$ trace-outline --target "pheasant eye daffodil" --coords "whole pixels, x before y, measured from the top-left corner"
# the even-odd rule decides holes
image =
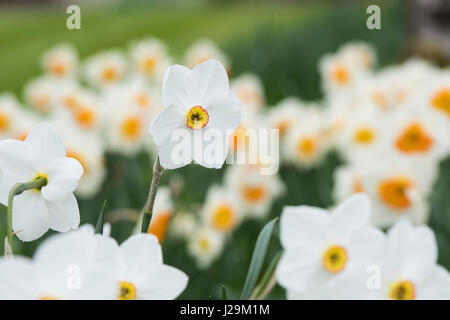
[[[62,232],[78,227],[80,219],[77,201],[73,193],[77,187],[79,180],[83,174],[83,169],[79,161],[66,157],[66,149],[61,139],[54,128],[48,124],[42,123],[31,131],[24,141],[14,140],[5,140],[0,142],[0,165],[2,172],[0,179],[0,203],[8,206],[8,197],[11,190],[17,183],[28,183],[38,179],[45,182],[40,187],[26,191],[14,197],[14,204],[12,208],[12,229],[22,241],[31,241],[40,237],[49,229]]]
[[[239,99],[230,91],[228,77],[225,69],[222,64],[214,60],[209,60],[198,65],[191,70],[178,64],[168,68],[165,74],[162,89],[162,110],[153,120],[150,127],[150,131],[157,146],[161,165],[167,169],[174,169],[187,165],[193,161],[208,168],[221,168],[226,158],[228,138],[239,125],[241,117],[241,105]]]

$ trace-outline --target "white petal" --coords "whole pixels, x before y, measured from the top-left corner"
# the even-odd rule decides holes
[[[55,201],[47,201],[48,210],[49,224],[50,229],[60,232],[65,232],[71,229],[75,229],[79,226],[80,220],[79,210],[77,201],[74,195],[71,193],[67,196],[59,200]]]
[[[138,234],[127,239],[120,247],[126,266],[126,278],[134,282],[144,276],[149,270],[153,270],[153,266],[162,264],[162,255],[161,248],[156,237],[149,234]]]
[[[83,169],[79,161],[72,158],[60,158],[52,162],[47,172],[48,176],[48,184],[40,190],[45,200],[52,201],[56,201],[65,198],[77,188],[79,181],[83,173]]]
[[[161,166],[166,169],[176,169],[185,166],[189,164],[193,161],[192,154],[191,146],[186,145],[183,141],[170,141],[165,144],[158,147],[158,153],[160,161]],[[178,152],[181,148],[185,155],[184,157],[180,157]],[[187,138],[191,144],[190,134],[188,134]]]
[[[38,298],[39,290],[38,281],[39,277],[32,263],[29,259],[18,257],[14,257],[14,259],[6,258],[0,258],[0,300],[25,300]]]
[[[355,231],[367,225],[370,217],[371,209],[371,205],[370,200],[366,194],[357,194],[352,196],[339,206],[331,215],[330,232],[333,235],[333,239],[337,241],[346,241],[353,231]]]
[[[230,91],[229,94],[226,98],[213,103],[209,106],[207,110],[209,114],[210,120],[208,126],[214,128],[225,130],[234,131],[239,125],[241,121],[241,104],[237,97]]]
[[[160,112],[153,120],[150,127],[150,132],[153,138],[153,141],[159,146],[163,145],[169,142],[171,138],[173,131],[179,128],[186,127],[185,125],[186,119],[182,109],[174,105],[170,105],[160,111]]]
[[[179,296],[185,290],[188,280],[187,275],[181,271],[173,267],[165,265],[161,265],[156,268],[141,282],[137,288],[137,299],[162,300],[172,300]]]
[[[25,140],[33,149],[36,156],[38,162],[39,170],[45,170],[55,159],[66,157],[66,150],[63,142],[61,138],[58,134],[56,130],[50,125],[46,123],[41,123],[32,130],[29,134]]]
[[[229,93],[229,82],[227,72],[221,63],[215,60],[208,60],[197,65],[192,71],[192,75],[188,83],[189,91],[189,102],[195,105],[199,105],[207,107],[226,98]]]
[[[192,148],[193,160],[200,165],[207,168],[211,168],[220,169],[225,162],[228,150],[228,139],[225,130],[221,130],[207,127],[201,130],[196,130],[192,132],[192,141],[193,143]]]
[[[173,105],[181,107],[185,107],[188,100],[187,87],[187,83],[192,71],[184,66],[178,65],[175,65],[168,67],[165,73],[163,82],[161,102],[164,107],[168,107],[169,105]]]
[[[308,206],[302,206],[294,207],[288,206],[283,208],[280,224],[280,239],[284,248],[289,248],[297,246],[303,246],[308,245],[316,248],[320,246],[320,243],[324,241],[324,237],[329,219],[328,212],[322,209]]]
[[[304,290],[308,284],[308,282],[313,274],[320,269],[320,257],[304,247],[297,247],[285,251],[278,265],[276,272],[277,281],[286,289],[293,289],[299,291]]]
[[[22,194],[15,197],[13,202],[12,223],[14,232],[18,232],[17,237],[23,241],[32,241],[37,239],[43,235],[49,228],[48,217],[49,214],[47,205],[40,192],[32,190],[31,191],[27,191]]]
[[[33,178],[36,173],[38,167],[36,161],[33,149],[25,142],[16,140],[5,140],[0,142],[0,161],[1,171],[3,175],[17,178],[18,182],[23,182]]]
[[[14,185],[18,182],[17,178],[9,176],[2,176],[0,172],[0,203],[6,206],[8,206],[8,200],[10,191]]]
[[[440,266],[436,266],[430,276],[425,279],[418,284],[417,299],[436,300],[450,300],[450,275],[448,271],[444,268]]]
[[[380,230],[370,226],[362,228],[352,234],[351,240],[348,244],[347,247],[349,251],[349,255],[351,256],[352,262],[359,263],[374,264],[378,264],[383,255],[386,243],[386,238],[384,233]]]

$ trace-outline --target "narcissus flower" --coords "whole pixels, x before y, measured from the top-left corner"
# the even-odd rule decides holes
[[[120,246],[120,251],[123,261],[120,272],[117,298],[121,300],[148,299],[159,300],[175,299],[185,288],[189,278],[181,271],[173,267],[163,264],[161,248],[156,237],[148,234],[140,234],[131,237]]]
[[[163,110],[154,118],[150,127],[150,131],[157,146],[161,164],[164,168],[173,169],[187,165],[193,161],[208,168],[221,168],[226,158],[228,138],[239,125],[241,114],[240,102],[230,90],[228,77],[224,68],[218,61],[210,60],[200,64],[191,70],[179,65],[172,66],[167,69],[164,79],[162,91],[162,99]]]
[[[429,299],[450,299],[450,273],[445,269],[437,264],[438,251],[437,246],[436,239],[432,230],[426,226],[422,226],[414,227],[407,219],[403,219],[391,228],[387,235],[387,244],[385,252],[385,261],[381,270],[381,286],[380,290],[375,290],[380,298],[398,300]]]
[[[343,275],[356,273],[367,268],[382,252],[384,241],[384,234],[377,229],[368,226],[370,211],[370,202],[367,196],[361,195],[355,195],[339,206],[335,211],[330,214],[323,209],[305,206],[293,207],[285,207],[281,216],[280,233],[281,242],[285,250],[277,269],[277,281],[290,292],[289,298],[307,297],[312,298],[332,298],[333,290],[339,283]]]
[[[52,236],[41,245],[35,254],[33,260],[21,257],[7,258],[0,258],[0,299],[53,300],[66,299],[114,299],[117,291],[117,275],[119,271],[120,257],[117,253],[118,247],[113,239],[98,235],[94,235],[93,228],[89,226],[84,226],[78,230],[63,234]]]
[[[190,234],[188,241],[188,253],[195,258],[197,263],[198,267],[204,269],[209,267],[213,261],[215,261],[219,256],[223,249],[225,239],[223,235],[217,232],[213,229],[207,226],[200,225]]]
[[[171,198],[170,189],[167,187],[160,187],[156,196],[155,203],[153,209],[152,218],[149,226],[148,233],[155,235],[158,239],[159,243],[162,243],[168,230],[169,223],[174,212],[173,203]]]
[[[0,202],[8,206],[8,196],[11,189],[16,183],[25,183],[40,178],[45,178],[47,182],[41,189],[28,190],[15,197],[12,212],[12,227],[22,241],[32,241],[42,236],[49,228],[56,231],[63,232],[78,227],[80,219],[77,201],[73,193],[83,173],[83,169],[79,161],[66,157],[66,149],[61,139],[53,127],[46,123],[42,123],[33,129],[24,141],[12,140],[5,140],[0,142],[0,165],[2,169],[2,175],[0,179]]]
[[[75,50],[71,45],[67,44],[61,44],[46,52],[43,56],[41,61],[42,67],[46,73],[52,76],[60,79],[72,76],[75,74],[76,69],[78,62],[78,58],[77,54]]]
[[[226,70],[229,70],[230,66],[229,65],[228,59],[224,53],[218,47],[212,40],[208,39],[200,39],[193,43],[186,51],[184,59],[184,64],[190,68],[193,68],[199,64],[211,59],[219,61],[225,66]]]
[[[238,199],[234,193],[220,186],[214,185],[208,191],[202,213],[202,217],[205,223],[218,232],[225,233],[229,233],[235,229],[241,221],[242,215]]]
[[[99,87],[103,87],[118,83],[118,82],[122,81],[125,76],[126,68],[126,59],[121,51],[115,50],[110,50],[98,54],[87,59],[85,63],[85,76],[87,81],[94,86]]]

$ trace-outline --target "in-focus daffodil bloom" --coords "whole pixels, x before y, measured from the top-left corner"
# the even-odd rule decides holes
[[[0,202],[7,206],[9,193],[12,187],[17,183],[27,183],[39,178],[46,178],[46,184],[40,188],[26,191],[14,198],[12,214],[12,229],[22,241],[32,241],[42,236],[49,228],[56,231],[63,232],[78,227],[80,219],[77,201],[73,193],[77,187],[80,179],[83,174],[83,169],[79,161],[66,157],[66,149],[60,137],[53,127],[46,123],[42,123],[33,129],[24,141],[14,140],[5,140],[0,142],[0,164],[2,173],[0,177]]]
[[[341,283],[341,279],[364,272],[381,255],[384,243],[384,236],[382,232],[368,225],[371,208],[369,198],[361,194],[351,197],[330,214],[325,210],[308,206],[290,207],[285,207],[282,214],[281,221],[280,238],[285,251],[278,266],[277,273],[278,282],[287,289],[289,298],[332,298]]]
[[[239,124],[241,116],[241,109],[240,102],[230,90],[227,73],[224,68],[218,61],[210,60],[198,65],[192,70],[179,65],[172,66],[167,69],[164,79],[162,91],[162,104],[164,108],[153,120],[150,127],[150,131],[157,146],[161,165],[167,169],[174,169],[187,165],[193,161],[208,168],[221,168],[224,162],[227,152],[227,142],[229,137]],[[209,157],[204,152],[211,143],[221,154]],[[180,142],[179,138],[173,137],[173,132],[183,134],[185,138]],[[176,151],[180,146],[184,147],[181,159]]]

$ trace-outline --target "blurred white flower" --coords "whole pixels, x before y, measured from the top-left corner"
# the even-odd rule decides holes
[[[276,271],[277,279],[280,284],[288,290],[288,297],[292,299],[303,298],[313,298],[328,299],[333,298],[334,290],[341,284],[341,279],[364,270],[382,255],[384,243],[384,236],[382,232],[368,225],[371,208],[369,197],[362,195],[355,195],[343,203],[330,214],[325,210],[318,208],[305,206],[291,207],[285,207],[281,217],[280,228],[280,237],[284,252]]]
[[[160,243],[162,243],[164,239],[167,232],[172,215],[174,210],[173,206],[173,202],[171,198],[170,189],[167,187],[159,187],[156,196],[151,221],[149,226],[148,233],[155,235]]]
[[[226,233],[232,232],[238,225],[241,221],[242,215],[241,209],[236,195],[225,188],[218,185],[211,185],[209,188],[202,210],[202,218],[204,223],[212,228],[217,232]]]
[[[57,87],[54,79],[47,77],[39,77],[28,82],[24,90],[24,99],[26,103],[37,111],[41,113],[47,113],[51,111],[54,105],[55,95],[57,91],[56,89]]]
[[[44,53],[41,60],[41,64],[44,71],[48,74],[57,78],[65,78],[70,77],[75,75],[76,70],[78,62],[78,56],[73,46],[68,44],[60,44]]]
[[[277,129],[279,130],[279,135],[280,139],[284,139],[290,130],[300,121],[303,116],[304,106],[304,102],[299,99],[295,97],[287,97],[281,101],[275,106],[271,108],[267,116],[268,120],[268,124],[270,128]]]
[[[372,224],[379,227],[388,227],[403,217],[409,217],[414,223],[419,224],[426,223],[428,218],[429,210],[429,206],[427,200],[432,188],[434,180],[436,176],[436,165],[434,161],[430,159],[413,160],[402,157],[391,156],[385,154],[383,157],[379,157],[376,162],[372,162],[370,168],[366,166],[365,170],[359,170],[361,177],[361,189],[368,194],[373,201],[374,208],[371,220]],[[369,164],[370,154],[365,156],[364,160],[358,160]]]
[[[170,66],[165,74],[162,91],[162,104],[164,108],[152,121],[150,131],[157,146],[161,164],[165,169],[175,169],[186,165],[193,161],[208,168],[220,168],[225,160],[227,151],[227,141],[232,132],[238,127],[241,116],[241,109],[240,102],[229,89],[228,77],[222,65],[218,61],[210,60],[200,64],[191,70],[179,65]],[[181,143],[171,135],[179,129],[183,130],[189,142],[184,144],[185,152],[184,157],[176,159],[174,148]],[[204,151],[210,144],[224,151],[220,154],[216,154],[214,158],[205,154]],[[217,133],[221,133],[219,139],[216,139]],[[181,141],[186,143],[186,138]]]
[[[215,231],[210,227],[198,225],[189,237],[188,242],[188,253],[196,259],[197,265],[199,268],[204,269],[208,268],[214,260],[215,260],[219,257],[223,249],[225,239],[223,235]]]
[[[149,79],[155,82],[161,82],[165,70],[171,63],[165,44],[160,40],[153,38],[149,38],[133,43],[130,49],[130,53],[131,61],[136,72],[144,76],[144,78]]]
[[[222,63],[227,71],[231,70],[228,58],[218,47],[212,40],[208,39],[200,39],[193,43],[186,51],[184,58],[184,65],[191,69],[200,64],[208,60],[216,60]]]
[[[196,220],[194,214],[189,212],[181,211],[183,212],[177,212],[174,217],[170,226],[170,231],[176,236],[183,239],[188,239],[191,235],[195,229],[196,225]]]
[[[444,70],[440,75],[435,77],[425,89],[420,98],[419,103],[425,106],[430,111],[434,112],[446,120],[447,122],[450,121],[450,70]]]
[[[284,187],[278,176],[274,175],[264,175],[260,173],[261,168],[256,165],[234,165],[227,169],[224,179],[227,189],[235,194],[244,216],[259,218],[263,218],[267,215],[274,200],[284,192]]]
[[[80,230],[52,236],[39,247],[32,260],[17,256],[12,259],[0,257],[0,299],[40,299],[44,300],[63,299],[112,299],[116,297],[117,287],[116,281],[121,257],[117,254],[118,246],[113,239],[96,235],[94,235],[92,226],[83,226]]]
[[[239,76],[231,81],[231,89],[240,100],[244,107],[251,108],[255,110],[260,110],[263,106],[265,102],[264,91],[263,85],[261,79],[256,75],[250,73],[246,73]]]
[[[323,157],[329,149],[328,137],[326,133],[323,113],[316,107],[310,107],[303,109],[301,117],[294,128],[288,132],[282,144],[282,155],[285,160],[301,168],[307,168],[318,165],[323,158]]]
[[[95,87],[103,87],[118,83],[124,79],[126,72],[127,64],[126,59],[122,52],[118,50],[111,50],[107,51],[104,51],[88,58],[85,62],[84,69],[85,78],[89,83]]]
[[[131,237],[120,246],[120,251],[122,259],[122,263],[120,267],[118,299],[123,300],[145,299],[158,300],[174,299],[183,292],[188,282],[188,277],[181,271],[173,267],[163,264],[161,248],[156,237],[152,235],[144,234],[140,234]]]
[[[376,54],[374,48],[370,45],[366,43],[362,42],[351,42],[343,45],[339,50],[339,54],[345,57],[350,61],[351,61],[359,67],[364,69],[371,70],[375,66],[376,62]]]
[[[24,112],[15,96],[9,93],[2,93],[0,96],[0,139],[13,138],[15,134],[20,123],[20,118],[19,113]]]
[[[39,178],[47,178],[47,184],[38,190],[28,190],[15,197],[12,213],[12,227],[22,241],[32,241],[42,236],[49,228],[56,231],[63,232],[78,227],[80,220],[77,200],[73,194],[83,173],[83,169],[80,163],[75,159],[66,157],[66,149],[61,139],[53,127],[44,122],[33,129],[24,141],[12,140],[4,140],[0,142],[0,163],[3,174],[0,181],[0,202],[8,206],[8,196],[11,189],[15,184],[29,182]]]

